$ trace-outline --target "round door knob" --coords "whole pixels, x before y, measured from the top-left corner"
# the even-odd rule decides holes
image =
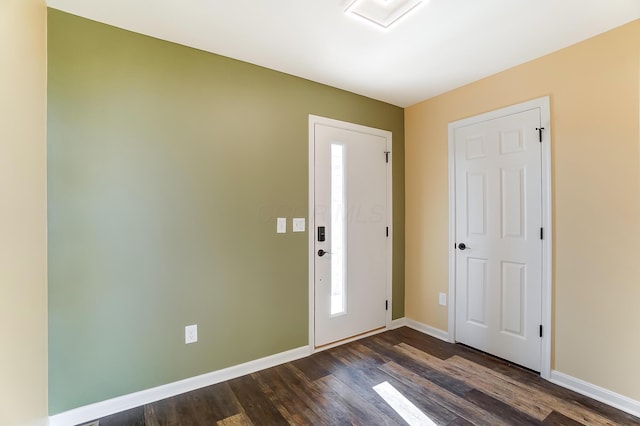
[[[330,252],[328,252],[322,249],[318,250],[318,255],[321,257],[325,255],[326,254],[330,254]]]
[[[458,247],[460,250],[464,250],[468,248],[465,243],[460,243],[459,242]]]

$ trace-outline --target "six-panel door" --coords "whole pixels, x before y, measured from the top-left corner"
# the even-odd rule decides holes
[[[456,249],[456,340],[537,371],[541,368],[541,340],[539,334],[541,319],[541,274],[542,246],[540,234],[541,222],[541,149],[536,128],[540,126],[540,109],[534,109],[455,129],[455,137]]]

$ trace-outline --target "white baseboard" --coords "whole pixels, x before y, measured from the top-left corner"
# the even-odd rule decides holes
[[[448,332],[444,331],[428,325],[419,322],[405,317],[405,325],[411,328],[431,336],[447,342],[450,342],[448,338]]]
[[[630,414],[635,416],[640,417],[640,401],[635,400],[598,386],[558,371],[552,370],[550,376],[549,381],[558,385],[599,401]],[[444,331],[405,317],[391,321],[390,329],[395,329],[406,326],[436,338],[449,342],[448,333]]]
[[[598,386],[552,369],[549,381],[571,390],[599,401],[635,416],[640,417],[640,401],[635,400]]]
[[[406,323],[406,319],[407,318],[404,317],[393,320],[392,320],[390,325],[389,330],[394,330],[396,329],[407,325]]]
[[[83,423],[160,400],[232,379],[251,373],[306,357],[311,354],[311,347],[304,346],[238,365],[149,389],[81,407],[49,417],[49,426],[71,426]],[[606,389],[558,371],[553,370],[548,381],[594,399],[635,416],[640,417],[640,402]],[[406,326],[444,341],[448,341],[448,333],[444,331],[408,318],[403,317],[392,321],[389,329],[395,329]]]
[[[635,416],[640,417],[640,401],[638,401],[582,380],[554,370],[551,373],[549,380],[551,382],[604,403],[618,409]],[[392,322],[392,328],[398,328],[402,326],[406,326],[447,342],[450,342],[448,338],[448,333],[444,331],[408,318],[402,318]]]
[[[86,422],[150,403],[156,401],[232,379],[261,370],[309,356],[311,351],[308,345],[245,363],[149,389],[92,404],[48,417],[50,426],[71,426]]]

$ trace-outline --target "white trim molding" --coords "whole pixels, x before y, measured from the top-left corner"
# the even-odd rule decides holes
[[[413,329],[421,332],[430,336],[437,338],[446,342],[452,343],[449,339],[449,335],[447,331],[442,330],[419,322],[405,317],[405,325]]]
[[[551,153],[551,125],[550,102],[549,95],[497,110],[449,123],[448,128],[449,233],[449,247],[448,269],[449,281],[448,285],[449,297],[448,322],[448,341],[455,342],[455,314],[456,252],[454,245],[456,240],[455,205],[455,169],[454,132],[456,128],[498,118],[504,116],[534,109],[540,109],[540,122],[543,129],[542,136],[541,169],[542,183],[541,199],[542,221],[541,225],[544,229],[544,238],[542,244],[542,258],[541,321],[543,328],[543,334],[541,344],[541,369],[540,374],[542,378],[549,379],[551,372],[552,312],[552,242],[553,238],[552,221]]]
[[[404,326],[407,326],[407,319],[404,317],[403,317],[391,321],[391,323],[389,327],[389,330],[394,330],[400,328]]]
[[[160,400],[232,379],[309,356],[311,352],[309,345],[298,348],[208,373],[149,389],[84,406],[48,417],[50,426],[69,426],[83,423]]]
[[[635,400],[598,386],[555,370],[551,370],[549,381],[556,384],[601,402],[635,416],[640,417],[640,401]]]

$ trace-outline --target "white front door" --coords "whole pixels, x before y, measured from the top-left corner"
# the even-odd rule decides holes
[[[389,165],[388,161],[392,135],[388,132],[312,116],[310,121],[314,158],[313,170],[314,193],[313,220],[315,229],[309,229],[313,233],[314,321],[315,348],[378,329],[386,326],[389,257],[391,245],[389,235]]]
[[[537,129],[541,127],[541,115],[539,107],[454,129],[455,171],[455,223],[456,245],[455,272],[455,339],[460,342],[537,371],[541,371],[541,349],[542,269],[541,146]]]

